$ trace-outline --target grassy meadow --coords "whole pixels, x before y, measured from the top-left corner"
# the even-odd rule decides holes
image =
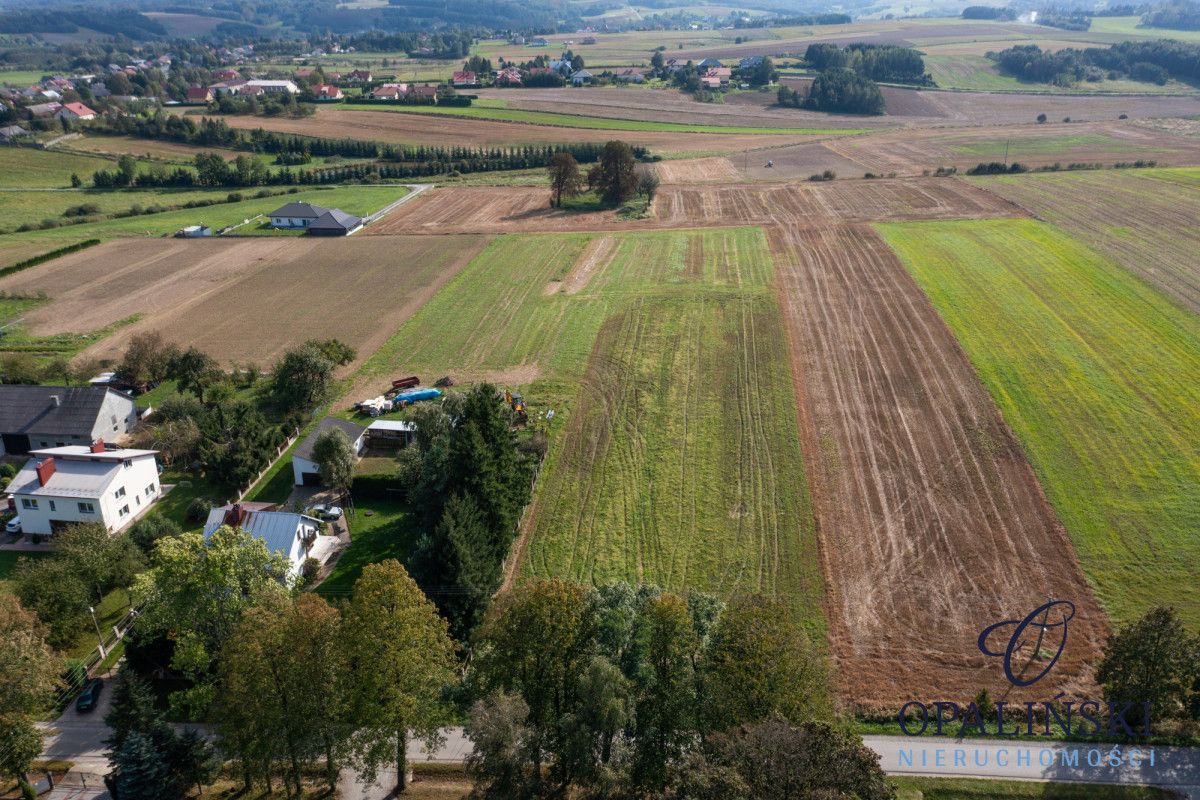
[[[71,186],[71,176],[75,174],[86,183],[90,183],[90,178],[95,171],[114,168],[114,160],[85,155],[47,151],[23,147],[0,147],[0,189],[22,188],[66,188]]]
[[[398,330],[365,365],[363,375],[383,377],[397,370],[466,379],[490,379],[502,386],[522,387],[538,424],[549,427],[551,444],[528,523],[523,575],[566,575],[590,583],[620,578],[656,583],[672,589],[698,588],[726,596],[739,591],[761,591],[785,597],[813,633],[823,632],[815,534],[798,443],[793,392],[779,310],[769,285],[773,268],[761,230],[735,229],[607,234],[500,236]],[[557,412],[552,424],[539,419],[548,407]]]
[[[1026,452],[1052,504],[1070,534],[1084,570],[1116,623],[1130,620],[1170,597],[1190,625],[1200,623],[1200,598],[1178,593],[1178,587],[1196,584],[1200,550],[1194,535],[1200,527],[1200,321],[1128,272],[1051,225],[1031,220],[892,223],[878,226],[958,338]]]

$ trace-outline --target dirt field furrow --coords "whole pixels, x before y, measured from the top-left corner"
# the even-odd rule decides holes
[[[812,486],[826,574],[831,641],[839,695],[863,706],[894,711],[905,699],[972,695],[985,686],[998,698],[1014,699],[998,663],[978,652],[976,641],[982,628],[1005,619],[1020,618],[1052,596],[1073,601],[1077,608],[1069,647],[1058,667],[1036,687],[1040,693],[1086,689],[1106,624],[1079,567],[1067,535],[1049,507],[1024,456],[954,338],[895,256],[869,227],[853,225],[813,229],[772,228],[770,236],[794,363],[807,474]]]

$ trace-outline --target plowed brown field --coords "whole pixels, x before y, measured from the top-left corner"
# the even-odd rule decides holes
[[[930,179],[921,181],[864,180],[782,185],[664,185],[655,198],[650,220],[621,220],[613,211],[575,212],[549,208],[549,190],[535,187],[449,187],[432,190],[402,206],[364,232],[373,235],[420,233],[491,233],[549,231],[580,231],[739,226],[749,224],[819,225],[834,222],[983,218],[1026,215],[1018,206],[958,179]]]
[[[535,187],[448,187],[431,190],[403,205],[377,223],[365,229],[365,233],[374,235],[469,232],[496,233],[531,231],[603,230],[627,227],[648,227],[645,223],[630,223],[619,220],[614,211],[576,212],[550,208],[550,189]]]
[[[686,159],[660,162],[654,166],[662,183],[669,184],[721,183],[741,182],[743,178],[729,159],[724,157],[707,157],[709,158]]]
[[[866,226],[838,226],[819,229],[773,228],[770,235],[778,284],[791,343],[806,467],[820,530],[838,694],[862,706],[894,711],[905,698],[925,700],[970,697],[986,686],[996,698],[1013,699],[998,659],[983,657],[976,645],[981,629],[1001,620],[1020,619],[1052,596],[1076,603],[1068,647],[1058,665],[1036,687],[1038,698],[1087,688],[1106,624],[1078,565],[1069,539],[1048,505],[1021,450],[949,329],[888,247]]]
[[[414,311],[464,265],[485,244],[485,237],[395,237],[385,240],[356,237],[336,241],[305,238],[258,238],[199,240],[138,239],[105,244],[0,281],[0,290],[47,293],[52,300],[26,316],[25,323],[34,334],[92,331],[137,313],[143,318],[93,346],[85,354],[101,358],[119,358],[133,333],[159,331],[169,340],[200,348],[222,363],[251,361],[265,367],[288,347],[310,338],[338,338],[356,348],[361,359],[369,355]]]
[[[1017,207],[961,181],[950,179],[932,179],[923,181],[859,180],[773,186],[663,187],[654,201],[658,224],[704,226],[747,223],[801,225],[837,221],[868,221],[969,218],[991,218],[1022,213]]]

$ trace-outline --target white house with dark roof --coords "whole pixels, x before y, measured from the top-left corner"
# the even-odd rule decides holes
[[[275,228],[290,229],[307,229],[310,224],[329,210],[321,206],[301,201],[293,201],[269,213],[270,226]]]
[[[264,542],[269,552],[282,555],[288,561],[290,578],[299,575],[305,559],[312,555],[322,561],[328,555],[329,547],[317,547],[321,522],[304,514],[255,508],[253,504],[239,504],[211,509],[204,528],[204,538],[209,539],[222,526],[237,528]],[[325,537],[327,543],[332,537]]]
[[[162,493],[154,450],[107,449],[101,440],[90,446],[68,446],[33,450],[29,460],[13,479],[8,488],[13,497],[24,534],[50,535],[69,525],[83,523],[101,523],[112,533],[124,529],[155,503]]]
[[[366,428],[349,421],[327,416],[296,447],[292,455],[294,482],[296,486],[322,486],[318,465],[313,458],[313,451],[317,439],[323,432],[333,429],[339,429],[346,435],[353,447],[356,455],[360,455],[364,449]]]
[[[136,425],[138,418],[135,401],[131,396],[104,386],[73,387],[22,385],[0,385],[0,454],[22,455],[38,448],[50,448],[71,445],[89,445],[98,439],[115,440],[127,433]]]

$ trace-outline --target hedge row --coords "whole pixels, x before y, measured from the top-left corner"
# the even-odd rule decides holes
[[[63,247],[23,260],[5,268],[0,269],[0,277],[4,277],[71,253],[77,252],[99,244],[100,239],[89,239],[81,242]]]

